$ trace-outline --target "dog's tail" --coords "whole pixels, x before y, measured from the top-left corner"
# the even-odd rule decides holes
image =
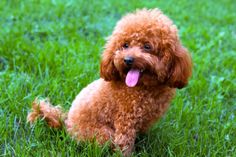
[[[48,99],[40,99],[36,98],[32,104],[32,111],[28,114],[27,118],[27,122],[31,123],[31,124],[35,122],[38,118],[42,118],[46,121],[49,126],[54,128],[58,128],[62,127],[67,116],[67,113],[63,112],[61,107],[59,106],[55,106],[51,105],[51,104]]]

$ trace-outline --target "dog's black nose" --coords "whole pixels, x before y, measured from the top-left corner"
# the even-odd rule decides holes
[[[132,65],[133,61],[134,63],[134,58],[129,56],[128,56],[124,58],[124,62],[129,66]]]

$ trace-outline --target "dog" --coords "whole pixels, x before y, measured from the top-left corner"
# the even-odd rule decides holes
[[[48,100],[36,100],[33,102],[32,111],[27,118],[28,122],[32,123],[39,117],[44,118],[51,127],[58,128],[65,124],[68,133],[78,141],[89,140],[95,139],[101,144],[111,141],[113,149],[119,148],[124,156],[130,156],[133,150],[136,136],[139,132],[144,132],[164,114],[168,108],[170,103],[176,92],[176,88],[181,89],[187,85],[192,72],[192,63],[190,55],[187,49],[182,45],[178,35],[178,30],[171,20],[158,9],[142,9],[126,15],[117,23],[112,34],[107,40],[102,57],[100,65],[100,78],[96,80],[83,89],[76,97],[68,113],[63,112],[59,106],[53,107]]]

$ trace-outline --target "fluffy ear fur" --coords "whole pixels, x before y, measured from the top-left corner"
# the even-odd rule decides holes
[[[116,45],[112,44],[111,40],[108,40],[106,45],[105,48],[105,49],[102,55],[102,59],[100,65],[100,77],[106,80],[106,81],[117,80],[119,79],[119,74],[117,70],[114,65],[113,61],[113,57],[116,50],[115,51],[115,46]]]
[[[178,88],[180,89],[187,85],[188,82],[188,78],[191,76],[192,72],[192,65],[191,58],[186,48],[185,48],[180,44],[178,44],[178,45],[173,53],[172,64],[170,69],[171,73],[170,77],[169,78],[168,82],[170,86],[171,87]]]

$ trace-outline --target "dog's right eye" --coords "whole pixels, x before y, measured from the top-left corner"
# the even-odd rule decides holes
[[[152,48],[150,44],[146,43],[145,42],[143,49],[144,47],[144,50],[148,52],[151,51]]]
[[[128,43],[124,43],[122,47],[126,49],[130,46],[129,45]]]

